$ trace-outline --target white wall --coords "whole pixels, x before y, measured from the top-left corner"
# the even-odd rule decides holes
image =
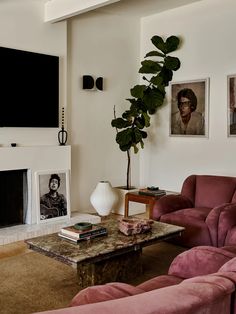
[[[60,56],[60,105],[66,107],[66,75],[67,33],[66,22],[62,22],[55,24],[44,23],[44,1],[20,0],[2,0],[0,3],[0,45],[6,47]],[[19,146],[36,145],[57,145],[57,135],[58,129],[26,128],[0,128],[0,146],[8,146],[13,142],[17,143]],[[44,114],[42,112],[42,120]]]
[[[236,175],[235,159],[236,151],[236,137],[227,138],[227,75],[236,73],[236,44],[235,37],[236,21],[235,17],[236,7],[235,0],[206,0],[142,19],[141,28],[141,56],[151,49],[150,38],[156,34],[162,36],[179,35],[183,40],[182,48],[176,54],[182,62],[181,69],[174,74],[174,81],[183,81],[210,77],[209,126],[209,138],[177,137],[169,137],[170,94],[168,88],[168,103],[152,120],[153,126],[149,132],[150,136],[142,155],[140,164],[141,172],[141,184],[157,185],[167,189],[179,191],[183,181],[190,173],[203,174]]]
[[[115,131],[109,123],[113,117],[113,106],[116,105],[117,115],[130,105],[125,100],[129,95],[129,89],[139,80],[138,69],[140,65],[139,61],[152,47],[149,39],[155,34],[163,36],[178,35],[183,38],[183,45],[176,55],[181,59],[182,67],[174,76],[175,81],[189,80],[210,77],[209,138],[169,137],[169,89],[167,95],[168,103],[152,120],[153,124],[149,132],[149,137],[141,154],[140,169],[139,168],[139,156],[133,159],[132,170],[133,183],[140,185],[157,185],[172,190],[179,190],[185,177],[193,173],[205,173],[227,175],[236,175],[236,170],[234,161],[236,138],[227,138],[227,75],[236,73],[236,45],[234,38],[236,25],[235,16],[236,4],[234,0],[205,0],[142,19],[140,41],[140,21],[129,17],[124,17],[102,11],[90,12],[68,20],[68,43],[66,22],[51,24],[43,22],[44,1],[20,0],[1,0],[0,5],[0,45],[14,48],[59,55],[62,63],[61,101],[65,106],[67,97],[65,89],[66,83],[66,60],[68,48],[69,73],[68,78],[68,103],[67,107],[69,134],[69,138],[72,145],[72,181],[71,190],[72,210],[87,211],[90,207],[89,198],[92,191],[99,180],[109,180],[113,186],[125,184],[126,170],[126,155],[120,151],[115,141]],[[28,129],[0,128],[0,145],[7,146],[13,141],[23,146],[31,145],[57,145],[57,129]],[[82,76],[86,74],[104,77],[104,91],[100,92],[82,90]],[[139,180],[139,169],[141,175]]]
[[[70,93],[69,100],[71,110],[69,122],[72,148],[72,208],[76,208],[83,212],[91,209],[89,198],[98,181],[103,180],[109,180],[113,186],[126,184],[126,154],[120,151],[115,141],[116,130],[110,126],[113,118],[113,106],[116,105],[117,117],[121,114],[124,108],[129,108],[129,104],[125,99],[130,97],[129,89],[138,82],[139,54],[140,48],[139,44],[140,26],[140,20],[100,12],[91,12],[71,19],[68,24],[68,39],[69,79],[68,84]],[[104,80],[104,91],[88,91],[82,89],[82,75],[102,76]],[[139,182],[138,157],[133,159],[132,168],[132,177],[134,185]]]
[[[0,46],[41,53],[56,55],[60,57],[60,100],[61,106],[67,106],[66,100],[67,96],[66,90],[67,52],[67,31],[66,22],[62,22],[57,24],[48,24],[43,22],[44,14],[44,5],[43,1],[22,0],[2,0],[0,3]],[[36,172],[39,171],[71,169],[71,162],[70,147],[59,147],[57,137],[58,129],[30,128],[0,128],[0,170],[17,169],[30,169],[28,176],[29,198],[27,218],[27,223],[35,223],[37,219],[38,200],[36,196],[37,191],[36,186]],[[11,142],[16,142],[19,147],[13,148],[9,147]],[[0,113],[1,111],[1,94],[0,92]],[[42,120],[43,118],[46,113],[42,113]]]

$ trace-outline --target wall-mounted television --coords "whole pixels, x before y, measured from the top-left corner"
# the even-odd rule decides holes
[[[55,56],[3,47],[0,47],[0,127],[31,127],[57,128],[59,125],[59,57]]]

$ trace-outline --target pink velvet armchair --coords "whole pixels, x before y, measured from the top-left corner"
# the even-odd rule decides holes
[[[153,209],[153,219],[185,227],[185,230],[179,238],[175,240],[175,243],[188,247],[203,245],[209,245],[219,247],[226,245],[232,245],[236,244],[236,177],[205,175],[192,175],[187,177],[183,184],[180,195],[166,195],[157,201]]]

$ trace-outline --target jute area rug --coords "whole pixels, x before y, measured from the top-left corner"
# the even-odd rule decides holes
[[[38,253],[32,251],[27,248],[24,242],[17,242],[13,244],[0,247],[0,276],[1,280],[0,289],[0,314],[30,314],[36,312],[61,308],[66,307],[78,291],[76,270],[69,266]],[[130,283],[136,285],[146,280],[167,272],[170,264],[176,255],[177,255],[186,249],[164,242],[144,248],[142,257],[144,269],[143,275],[135,279]]]
[[[0,314],[27,314],[39,311],[61,308],[67,306],[73,297],[78,291],[77,285],[76,270],[71,267],[35,252],[32,252],[27,249],[23,252],[14,256],[6,256],[11,254],[9,254],[2,252],[0,247],[0,276],[1,280],[0,289]]]

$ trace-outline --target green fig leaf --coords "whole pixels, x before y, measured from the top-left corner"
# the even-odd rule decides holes
[[[166,52],[167,53],[173,52],[173,51],[177,50],[178,46],[179,46],[180,42],[179,38],[175,36],[171,36],[169,37],[168,37],[165,44]]]
[[[172,70],[168,69],[164,66],[163,67],[160,73],[159,74],[160,77],[162,77],[164,86],[168,86],[170,81],[172,80],[173,74]]]
[[[165,54],[166,54],[166,50],[165,43],[161,37],[159,36],[153,36],[151,39],[152,42],[154,46],[160,50]]]
[[[142,98],[143,96],[143,94],[147,87],[145,86],[147,85],[137,85],[133,87],[130,91],[132,96],[136,98]]]
[[[113,119],[111,122],[112,127],[114,127],[120,129],[125,128],[131,126],[132,122],[133,121],[129,122],[131,121],[127,121],[121,118],[115,118],[117,119]]]
[[[165,54],[161,53],[157,51],[151,51],[145,55],[145,58],[154,56],[161,57],[165,57]]]
[[[142,66],[139,70],[139,74],[140,73],[155,74],[160,71],[161,71],[162,67],[159,63],[151,60],[145,60],[141,62]]]
[[[180,67],[180,62],[178,58],[174,57],[167,56],[165,59],[165,65],[167,69],[175,71],[179,69]]]

